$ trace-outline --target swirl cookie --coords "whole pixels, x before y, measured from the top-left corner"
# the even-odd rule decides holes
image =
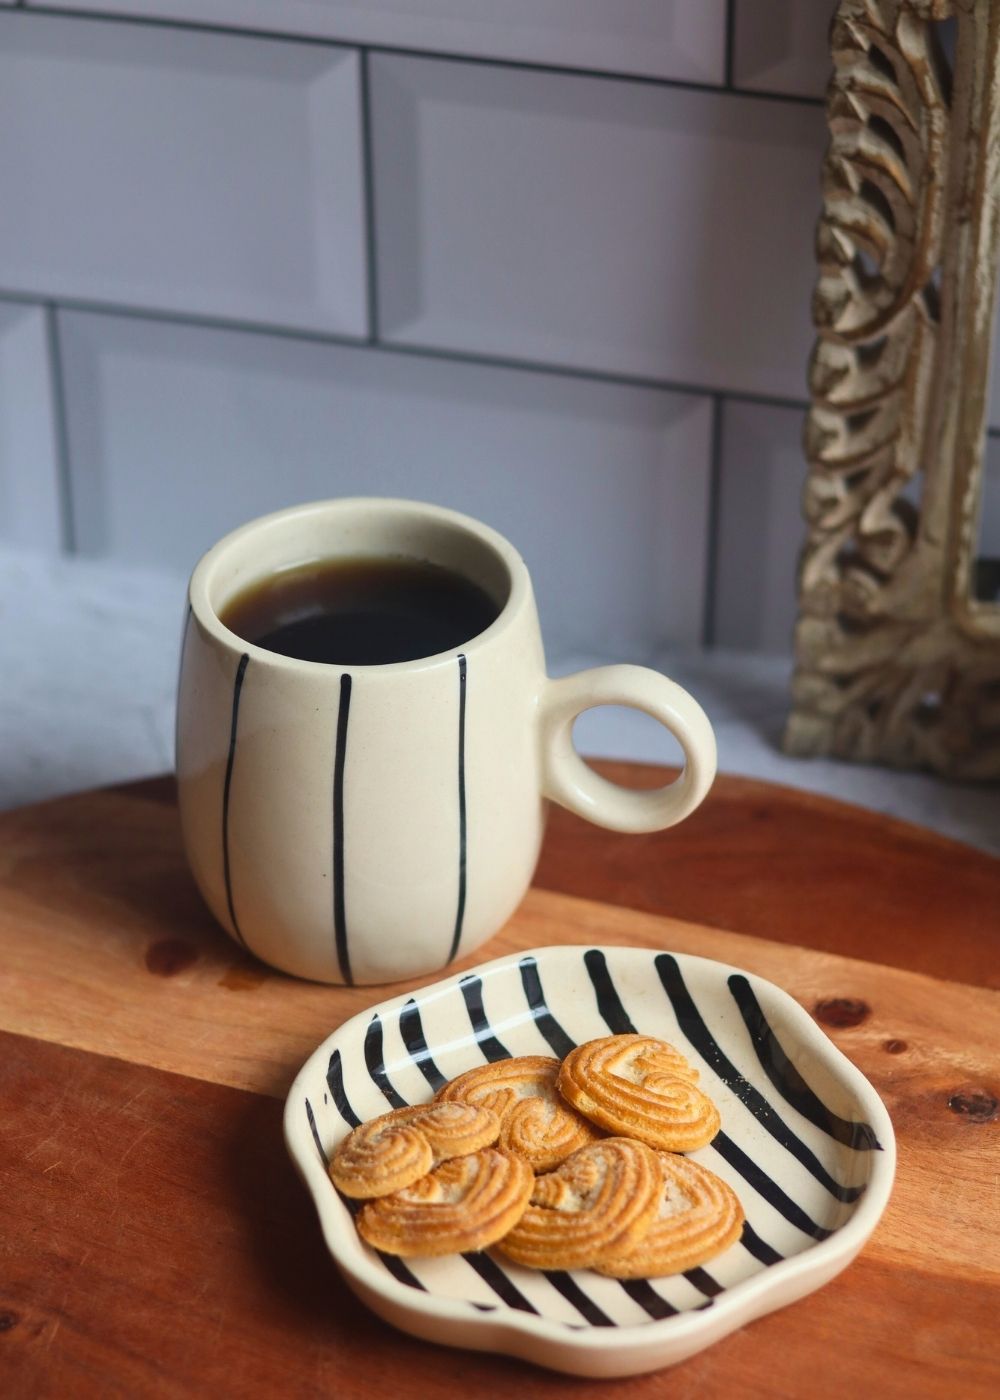
[[[585,1267],[629,1254],[639,1243],[658,1212],[664,1183],[655,1151],[641,1143],[621,1138],[606,1138],[580,1149],[553,1171],[536,1179],[528,1208],[498,1246],[501,1252],[517,1263],[540,1269],[567,1269]]]
[[[664,1180],[657,1215],[640,1241],[629,1251],[605,1257],[596,1267],[602,1273],[622,1279],[653,1277],[685,1271],[705,1263],[723,1252],[740,1238],[745,1217],[741,1204],[732,1189],[711,1171],[683,1156],[667,1153],[657,1153]]]
[[[496,1146],[525,1159],[537,1173],[545,1172],[556,1166],[576,1150],[599,1138],[599,1132],[561,1098],[555,1087],[561,1062],[545,1056],[523,1056],[478,1066],[446,1084],[438,1093],[437,1101],[455,1101],[486,1107],[500,1118],[500,1133]]]
[[[713,1103],[697,1086],[698,1073],[682,1055],[664,1041],[635,1034],[605,1037],[580,1045],[564,1059],[557,1082],[559,1093],[583,1115],[611,1133],[635,1137],[653,1147],[670,1152],[690,1152],[709,1143],[720,1129],[720,1114]]]
[[[334,1185],[346,1196],[362,1199],[384,1196],[409,1186],[442,1161],[477,1151],[495,1142],[500,1128],[499,1118],[488,1109],[464,1103],[432,1103],[393,1110],[359,1125],[343,1140],[330,1162],[329,1173]]]
[[[404,1189],[365,1204],[355,1219],[359,1233],[370,1245],[386,1253],[408,1257],[427,1257],[483,1249],[506,1235],[522,1213],[531,1194],[534,1178],[531,1169],[524,1160],[490,1148],[446,1161]]]

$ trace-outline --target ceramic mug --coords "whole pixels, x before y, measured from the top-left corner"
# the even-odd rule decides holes
[[[676,824],[700,804],[714,776],[717,751],[709,721],[691,695],[656,671],[629,665],[608,665],[552,681],[546,675],[541,635],[528,569],[512,545],[486,525],[449,510],[396,499],[341,499],[294,507],[250,522],[227,536],[200,560],[191,578],[178,695],[177,768],[183,840],[194,877],[216,918],[240,944],[271,965],[301,977],[342,984],[367,984],[430,973],[477,948],[505,923],[528,888],[538,858],[547,797],[600,825],[624,832],[650,832]],[[246,642],[219,620],[236,594],[291,565],[336,557],[405,557],[443,564],[479,585],[494,600],[498,615],[487,629],[450,652],[392,664],[339,666],[290,658]],[[632,706],[662,722],[684,749],[685,766],[679,779],[658,791],[624,790],[592,772],[572,747],[572,725],[579,712],[604,703]]]

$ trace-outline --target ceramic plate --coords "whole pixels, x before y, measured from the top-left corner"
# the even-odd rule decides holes
[[[869,1237],[887,1202],[894,1172],[895,1144],[888,1114],[873,1088],[788,994],[760,978],[718,962],[656,950],[558,946],[503,958],[375,1006],[345,1023],[316,1050],[296,1077],[285,1107],[285,1134],[289,1150],[315,1201],[327,1245],[350,1286],[379,1316],[407,1331],[442,1344],[511,1353],[574,1374],[609,1377],[638,1373],[681,1360],[744,1324],[821,1286],[846,1266]],[[357,1236],[350,1211],[328,1180],[328,1156],[352,1126],[393,1106],[427,1101],[444,1080],[485,1061],[523,1054],[566,1054],[577,1042],[631,1030],[662,1037],[675,1045],[700,1069],[702,1085],[721,1108],[722,1130],[710,1146],[692,1155],[733,1185],[748,1217],[741,1241],[707,1266],[665,1279],[618,1282],[587,1271],[532,1272],[490,1253],[405,1262],[370,1250]]]

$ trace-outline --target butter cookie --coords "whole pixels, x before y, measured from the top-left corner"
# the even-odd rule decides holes
[[[504,1236],[518,1220],[528,1202],[534,1182],[532,1170],[524,1160],[489,1147],[464,1156],[449,1159],[401,1191],[366,1202],[355,1219],[359,1233],[372,1246],[384,1252],[405,1257],[428,1257],[483,1249]]]
[[[518,1222],[499,1244],[500,1251],[515,1262],[538,1269],[569,1269],[592,1266],[628,1253],[638,1244],[658,1212],[664,1182],[655,1151],[641,1143],[621,1138],[606,1138],[580,1149],[551,1172],[536,1179],[530,1202]]]
[[[665,1041],[635,1033],[602,1038],[579,1045],[563,1060],[556,1086],[564,1098],[584,1116],[613,1134],[634,1137],[652,1147],[671,1152],[688,1152],[707,1145],[718,1132],[722,1121],[715,1105],[697,1086],[698,1072],[680,1053]]]
[[[437,1101],[457,1101],[484,1107],[497,1114],[501,1122],[497,1147],[524,1158],[538,1174],[550,1170],[574,1152],[601,1136],[597,1129],[564,1101],[555,1088],[561,1062],[548,1056],[521,1056],[475,1067],[446,1084],[438,1093]]]
[[[363,1200],[388,1195],[412,1184],[444,1160],[474,1152],[495,1142],[501,1128],[498,1117],[488,1109],[466,1103],[432,1103],[395,1109],[359,1125],[340,1143],[330,1163],[329,1174],[335,1186],[346,1196]]]
[[[657,1153],[664,1180],[656,1217],[639,1242],[629,1251],[603,1258],[597,1266],[599,1272],[623,1279],[654,1277],[681,1272],[702,1265],[726,1250],[740,1238],[745,1218],[741,1204],[729,1185],[705,1167],[683,1156],[669,1153]]]

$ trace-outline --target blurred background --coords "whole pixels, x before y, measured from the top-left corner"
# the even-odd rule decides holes
[[[787,703],[804,462],[800,445],[808,354],[831,5],[823,0],[106,0],[64,0],[58,9],[0,0],[0,595],[4,684],[0,693],[0,805],[10,805],[171,767],[175,674],[185,578],[203,549],[244,519],[298,501],[350,493],[407,495],[471,512],[509,536],[532,568],[552,672],[617,658],[657,664],[695,692],[717,726],[722,768],[830,792],[997,848],[992,796],[925,777],[783,758],[777,747]],[[583,716],[576,737],[586,752],[669,761],[671,742],[644,716],[612,709]],[[984,532],[1000,535],[1000,442],[992,435]]]

